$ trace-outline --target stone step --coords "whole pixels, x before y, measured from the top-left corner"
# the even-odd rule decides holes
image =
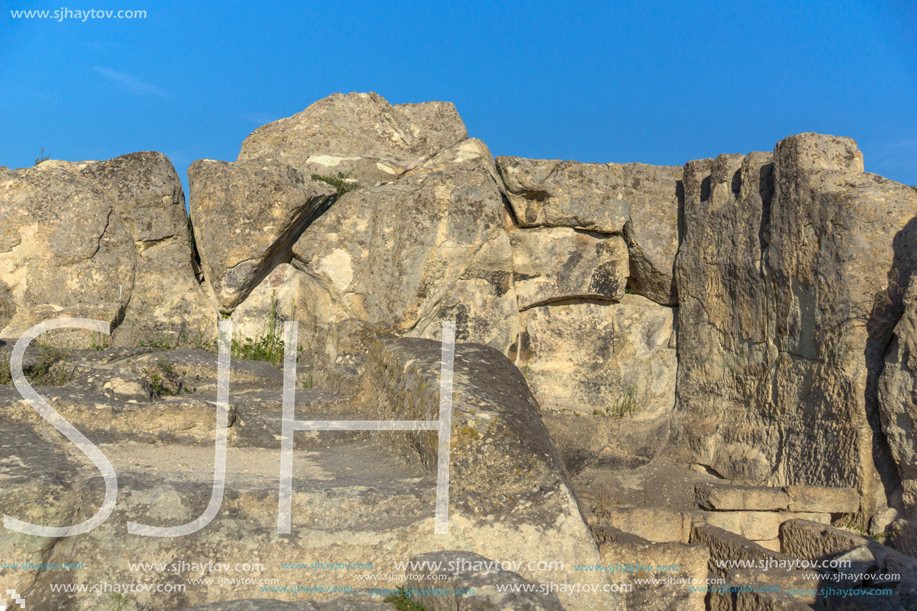
[[[860,503],[858,492],[853,488],[838,488],[815,486],[792,486],[779,487],[747,486],[713,483],[700,483],[695,486],[696,501],[698,508],[721,511],[780,511],[822,513],[854,513],[859,509]]]
[[[654,542],[689,542],[692,524],[708,524],[741,536],[773,551],[780,551],[780,526],[790,520],[802,519],[826,524],[830,523],[830,514],[781,512],[747,511],[718,512],[714,511],[676,511],[668,509],[635,507],[619,507],[593,513],[589,520],[596,527],[610,527]]]

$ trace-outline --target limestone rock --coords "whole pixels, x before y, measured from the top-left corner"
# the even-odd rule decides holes
[[[856,489],[850,488],[831,488],[816,486],[787,486],[786,488],[789,499],[788,510],[798,512],[825,512],[838,514],[843,513],[851,514],[856,512],[859,506],[859,500]]]
[[[500,191],[490,174],[457,161],[440,170],[407,176],[391,184],[347,193],[308,228],[293,248],[293,266],[311,276],[328,296],[323,298],[337,307],[337,320],[352,318],[382,326],[402,335],[438,337],[440,320],[456,320],[458,341],[475,341],[493,345],[506,354],[518,336],[518,318],[512,282],[512,255],[509,240],[503,228],[503,206]]]
[[[604,233],[621,234],[630,215],[628,204],[623,198],[624,171],[620,167],[553,160],[535,160],[501,156],[495,161],[508,191],[508,197],[520,226],[525,227],[575,227]]]
[[[756,487],[752,486],[740,486],[724,484],[697,484],[695,488],[697,505],[705,509],[734,511],[773,511],[784,510],[788,508],[790,499],[785,489],[781,488]]]
[[[15,339],[34,325],[53,317],[84,317],[102,320],[113,330],[130,300],[134,284],[137,255],[129,229],[122,220],[112,200],[100,185],[80,173],[87,165],[48,161],[37,166],[14,171],[14,177],[0,183],[0,216],[3,220],[0,230],[0,278],[7,286],[15,306],[15,313],[0,335]],[[81,331],[48,333],[41,339],[64,343],[68,339],[89,344],[88,332]]]
[[[289,260],[291,247],[308,223],[333,201],[336,191],[331,185],[305,177],[292,167],[262,160],[232,163],[198,160],[189,167],[192,208],[191,213],[205,278],[219,302],[221,312],[230,313],[277,264]]]
[[[73,163],[49,160],[31,168],[7,172],[0,186],[0,318],[2,337],[15,338],[31,327],[50,318],[77,317],[101,320],[117,331],[114,340],[124,343],[134,342],[171,327],[174,317],[176,333],[205,323],[214,313],[196,280],[181,184],[170,162],[159,153],[140,152],[108,160]],[[93,341],[88,331],[67,329],[48,332],[41,339],[47,343],[87,348]]]
[[[88,165],[80,172],[101,186],[114,205],[132,235],[137,253],[133,287],[124,320],[119,325],[117,340],[124,343],[133,343],[166,334],[172,343],[182,333],[188,334],[203,327],[209,327],[214,318],[214,308],[196,278],[193,243],[180,179],[169,160],[159,152],[139,152]]]
[[[519,309],[523,310],[554,301],[580,298],[619,301],[623,297],[627,280],[628,264],[627,248],[623,238],[616,236],[591,235],[568,228],[551,228],[513,231],[509,234],[513,252],[514,267],[513,271]]]
[[[313,175],[348,175],[363,185],[372,186],[390,181],[467,137],[467,131],[454,106],[445,102],[392,105],[376,93],[333,94],[316,102],[297,114],[260,127],[243,141],[237,162],[269,157],[295,168],[307,177]]]
[[[679,244],[679,212],[683,198],[681,186],[682,169],[676,166],[652,166],[644,164],[589,164],[551,160],[535,160],[513,157],[499,157],[496,163],[507,189],[507,195],[520,227],[572,227],[610,234],[623,234],[627,241],[630,257],[629,273],[631,285],[635,291],[661,304],[677,305],[677,294],[673,280],[674,264]]]
[[[613,584],[629,584],[633,588],[624,595],[628,609],[656,609],[660,611],[705,611],[705,592],[691,590],[691,580],[706,580],[708,572],[709,552],[704,546],[692,546],[679,543],[657,543],[633,541],[608,541],[600,544],[603,565],[616,569],[608,577]],[[652,579],[671,581],[649,588],[635,580]]]
[[[630,163],[621,165],[624,171],[624,199],[629,202],[630,219],[625,225],[624,234],[629,250],[629,283],[636,292],[663,305],[678,305],[677,288],[674,277],[674,265],[679,245],[679,214],[683,207],[682,166],[656,166],[638,163]]]
[[[878,430],[875,384],[884,348],[902,306],[891,296],[888,275],[905,278],[917,267],[917,230],[910,221],[917,213],[917,199],[902,186],[863,172],[862,157],[851,140],[803,133],[778,143],[773,155],[762,153],[691,162],[684,168],[685,234],[675,267],[680,305],[678,406],[689,414],[685,428],[688,443],[698,462],[731,479],[748,483],[819,485],[858,488],[863,513],[874,513],[880,473],[886,478],[886,490],[895,488],[891,464],[874,464],[873,432]],[[882,443],[878,442],[875,454],[882,463]]]
[[[674,310],[658,305],[638,295],[624,295],[619,304],[603,304],[586,302],[560,305],[532,307],[521,314],[522,337],[520,363],[532,390],[544,409],[566,409],[581,413],[591,414],[596,411],[610,415],[648,419],[670,412],[674,404],[675,350],[668,347],[673,330]]]
[[[878,393],[881,422],[902,481],[904,511],[909,512],[917,509],[917,442],[914,431],[917,420],[917,277],[910,279],[904,297],[904,313],[897,325],[885,358],[885,367],[880,379]]]
[[[506,541],[500,533],[526,531],[525,554],[534,558],[579,557],[583,563],[599,562],[598,551],[569,486],[567,475],[549,435],[538,415],[538,406],[517,369],[498,350],[470,343],[456,346],[453,389],[454,393],[450,485],[450,528],[464,529],[463,537],[474,544],[473,551],[486,557],[505,558],[521,553],[515,543]],[[439,367],[441,348],[439,342],[407,338],[378,342],[373,349],[364,379],[366,385],[363,403],[366,418],[375,420],[436,419],[439,409]],[[407,462],[423,465],[427,472],[436,473],[437,437],[423,432],[391,432],[390,450]],[[607,608],[616,601],[609,593],[583,593],[567,596],[563,602],[568,609]],[[604,580],[601,574],[576,572],[572,565],[539,575],[540,580],[558,582],[563,579],[594,583]]]

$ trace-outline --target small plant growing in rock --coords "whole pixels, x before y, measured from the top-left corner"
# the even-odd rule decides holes
[[[142,368],[141,371],[147,379],[155,392],[161,396],[175,396],[184,393],[191,393],[192,389],[185,387],[182,381],[178,379],[178,374],[174,369],[173,365],[165,363],[164,359],[161,358],[157,360],[157,369],[152,371]]]
[[[353,191],[359,188],[358,183],[350,183],[346,181],[349,176],[349,173],[346,175],[339,171],[337,174],[329,176],[325,176],[317,174],[312,174],[310,178],[314,181],[319,181],[330,185],[336,188],[338,198],[349,192]]]
[[[636,411],[636,399],[637,383],[633,382],[624,392],[620,400],[617,404],[607,406],[603,412],[597,409],[593,409],[593,415],[601,415],[610,416],[617,419],[623,418],[629,415],[634,415]]]
[[[110,338],[102,333],[94,333],[92,337],[90,348],[95,350],[102,351],[110,347]]]
[[[47,160],[50,159],[50,155],[45,155],[45,151],[43,147],[42,146],[41,151],[41,152],[39,157],[35,159],[34,166],[38,165],[42,162]]]
[[[111,593],[110,607],[112,611],[126,611],[130,602],[130,594]]]
[[[406,590],[402,587],[397,589],[395,593],[391,594],[385,598],[385,602],[391,603],[397,611],[425,611],[425,606],[415,602],[410,599]]]

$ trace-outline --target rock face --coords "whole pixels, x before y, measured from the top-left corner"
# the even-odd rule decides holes
[[[588,230],[604,234],[623,235],[627,240],[630,262],[630,283],[637,292],[664,305],[678,304],[673,280],[673,266],[679,243],[678,215],[682,197],[681,180],[682,168],[675,166],[652,166],[644,164],[589,164],[551,160],[534,160],[502,156],[497,158],[497,165],[507,189],[507,196],[520,227],[568,227]]]
[[[850,139],[814,134],[791,135],[770,152],[720,156],[675,167],[493,157],[448,103],[391,105],[376,94],[336,94],[250,134],[235,162],[199,160],[189,170],[192,224],[185,215],[180,181],[165,156],[149,152],[78,163],[50,161],[0,174],[0,513],[44,524],[78,524],[102,505],[103,487],[97,471],[8,384],[11,342],[38,322],[65,316],[103,320],[114,333],[108,349],[82,331],[55,330],[25,352],[24,370],[53,408],[104,450],[119,476],[119,499],[110,519],[87,535],[53,540],[0,531],[0,557],[15,562],[85,562],[65,575],[0,567],[0,591],[28,592],[28,608],[77,610],[97,598],[50,589],[50,584],[136,582],[127,562],[168,563],[185,558],[258,565],[246,587],[205,587],[163,569],[143,577],[160,584],[195,586],[135,600],[137,607],[239,609],[376,609],[385,602],[368,588],[416,584],[372,583],[389,573],[479,588],[486,596],[436,598],[427,608],[703,609],[800,608],[820,601],[725,589],[706,598],[675,585],[657,596],[637,575],[611,574],[603,564],[653,561],[657,578],[674,562],[700,580],[712,569],[730,586],[765,584],[805,588],[806,575],[723,568],[722,561],[846,555],[863,571],[902,573],[887,608],[904,608],[917,598],[917,562],[898,552],[915,553],[917,498],[917,193],[863,170],[862,156]],[[457,331],[450,455],[450,523],[448,536],[433,533],[439,445],[435,430],[295,431],[293,535],[277,535],[277,468],[282,437],[284,375],[277,368],[284,348],[298,351],[294,415],[297,421],[435,420],[438,416],[441,321],[455,321]],[[221,315],[234,323],[234,354],[257,355],[267,363],[232,358],[227,488],[218,516],[194,536],[158,539],[124,534],[128,520],[169,527],[202,515],[212,491],[217,374],[212,332]],[[300,557],[374,563],[370,573],[338,572],[336,582],[357,592],[273,590],[270,602],[260,583]],[[543,571],[453,571],[394,565],[395,560],[448,561],[459,556],[485,561],[565,560]],[[887,539],[899,552],[831,527],[841,515]],[[583,585],[554,598],[521,586]],[[298,346],[285,346],[282,331],[284,321],[299,322]],[[181,336],[195,349],[167,350]]]
[[[662,307],[638,295],[625,295],[620,303],[577,303],[535,307],[523,312],[521,323],[523,331],[519,363],[534,394],[544,408],[591,414],[597,411],[608,415],[637,417],[645,420],[671,411],[675,400],[676,350],[669,347],[674,335],[672,309]]]
[[[474,158],[445,164],[440,170],[438,160],[430,160],[437,167],[418,172],[387,185],[348,193],[311,225],[293,247],[293,265],[315,279],[337,311],[337,318],[354,318],[390,328],[398,334],[435,337],[441,320],[456,320],[458,341],[476,341],[493,345],[505,353],[517,338],[518,318],[512,282],[512,251],[503,224],[503,206],[498,184],[480,165],[491,165],[490,154],[483,146]]]
[[[0,186],[0,290],[0,336],[14,338],[36,324],[52,318],[81,317],[106,321],[112,330],[121,327],[116,340],[128,344],[168,330],[186,330],[212,325],[213,311],[194,275],[192,250],[180,181],[169,161],[160,153],[144,152],[127,155],[103,162],[91,161],[76,163],[49,160],[31,168],[7,172]],[[87,347],[91,340],[86,332],[61,330],[45,334],[43,341]]]
[[[177,608],[266,595],[258,580],[298,573],[282,565],[296,559],[315,558],[328,563],[358,563],[367,569],[333,573],[337,588],[397,587],[365,573],[401,573],[394,561],[447,548],[476,559],[561,561],[527,573],[528,581],[499,569],[489,576],[476,569],[448,571],[456,587],[482,587],[482,598],[507,609],[531,596],[498,592],[495,585],[578,581],[598,590],[565,595],[563,608],[554,596],[541,597],[541,609],[617,609],[620,601],[614,593],[603,592],[604,574],[575,572],[574,563],[600,563],[598,550],[568,484],[566,472],[537,412],[538,407],[513,364],[492,347],[460,343],[455,355],[448,535],[433,533],[438,441],[430,432],[295,432],[292,535],[277,535],[277,488],[281,402],[280,373],[264,363],[232,360],[226,487],[219,511],[206,528],[180,537],[146,537],[125,533],[126,521],[163,526],[186,524],[202,514],[211,498],[215,412],[211,385],[217,356],[185,350],[81,351],[73,361],[115,378],[147,367],[173,368],[186,379],[201,382],[192,392],[140,402],[100,396],[84,377],[61,389],[39,387],[40,394],[103,450],[118,475],[118,501],[110,518],[87,534],[51,541],[3,530],[0,551],[18,562],[81,563],[67,571],[4,570],[0,577],[3,588],[27,591],[30,606],[74,611],[100,599],[93,593],[69,593],[50,588],[50,584],[87,582],[130,583],[138,579],[127,563],[152,562],[142,580],[163,586],[162,592],[132,594],[136,604]],[[0,512],[46,525],[83,521],[102,504],[102,480],[74,446],[48,427],[11,387],[0,387],[4,487],[0,491]],[[420,339],[377,341],[369,356],[369,365],[354,387],[362,391],[351,398],[313,389],[296,392],[295,420],[405,420],[438,418],[440,342]],[[331,588],[321,591],[273,591],[277,603],[299,601],[307,608],[348,609]],[[177,569],[181,562],[233,567],[239,586],[216,589],[193,581],[209,569]],[[353,595],[349,602],[380,603],[378,597]],[[328,601],[312,607],[306,598]],[[240,602],[219,608],[247,608]]]
[[[329,184],[312,180],[290,166],[260,160],[234,163],[200,160],[189,167],[189,181],[193,205],[191,212],[206,279],[218,301],[222,312],[229,313],[253,290],[278,263],[290,261],[290,248],[303,230],[335,197],[337,191]]]
[[[917,199],[903,186],[863,172],[862,157],[852,140],[804,133],[779,142],[773,155],[762,153],[691,162],[685,168],[685,234],[675,267],[680,305],[678,409],[686,414],[685,429],[694,459],[730,479],[752,483],[851,486],[860,490],[863,513],[870,515],[894,488],[896,476],[879,437],[876,382],[893,323],[901,314],[901,299],[889,278],[909,278],[917,263],[912,219],[917,213]]]
[[[904,510],[909,513],[917,509],[917,446],[914,429],[917,418],[917,279],[912,278],[906,289],[903,302],[905,309],[904,314],[896,327],[885,361],[885,367],[880,379],[878,395],[882,427],[887,439],[901,478]]]
[[[514,277],[519,309],[522,310],[555,301],[579,298],[619,301],[624,294],[628,270],[628,260],[626,242],[620,236],[593,236],[567,228],[551,228],[540,230],[514,231],[510,233],[514,264]]]
[[[364,184],[373,185],[391,181],[440,152],[467,138],[467,131],[454,106],[445,102],[392,105],[375,93],[352,93],[344,95],[335,94],[312,104],[301,113],[258,128],[244,140],[237,162],[273,157],[282,163],[293,167],[306,176],[316,173],[321,175],[352,174],[354,179]]]

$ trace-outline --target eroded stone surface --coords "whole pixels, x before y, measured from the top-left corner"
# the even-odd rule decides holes
[[[513,252],[513,272],[519,309],[523,310],[551,302],[579,298],[589,298],[619,301],[625,293],[628,270],[628,257],[626,244],[620,236],[591,235],[568,228],[543,229],[514,231],[509,234]]]
[[[562,409],[589,414],[596,411],[607,415],[652,418],[670,411],[674,405],[676,354],[668,345],[673,333],[674,311],[636,295],[624,295],[620,303],[610,304],[589,302],[535,307],[522,313],[521,324],[523,331],[520,365],[533,392],[544,409]]]

